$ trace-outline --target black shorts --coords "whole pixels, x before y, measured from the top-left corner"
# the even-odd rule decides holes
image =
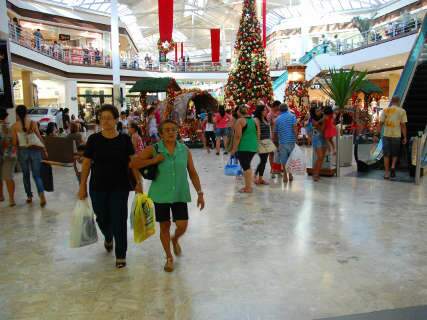
[[[251,168],[251,162],[256,153],[255,152],[243,151],[239,151],[236,155],[243,170],[243,171],[247,171],[248,170]]]
[[[397,157],[400,155],[401,139],[402,138],[383,137],[383,150],[384,156],[389,157]]]
[[[159,222],[163,222],[170,221],[170,213],[172,212],[173,221],[182,220],[187,220],[189,219],[188,212],[188,208],[187,203],[182,202],[179,202],[175,203],[171,203],[173,204],[165,203],[154,203],[155,209],[156,221]]]

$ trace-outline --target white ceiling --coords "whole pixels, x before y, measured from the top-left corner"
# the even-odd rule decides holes
[[[200,55],[209,53],[210,43],[209,28],[222,28],[221,37],[226,40],[227,47],[232,42],[236,34],[241,14],[242,0],[174,0],[174,32],[173,37],[175,41],[185,43],[186,52],[191,51],[193,55]],[[337,15],[358,15],[376,11],[389,4],[395,4],[399,0],[267,0],[267,26],[269,31],[283,21],[294,20],[296,24],[300,21],[320,21],[322,17],[333,13]],[[150,51],[155,48],[159,37],[158,30],[158,6],[156,0],[119,0],[119,11],[121,19],[127,26],[135,42],[143,50]],[[108,15],[110,11],[110,0],[37,0],[46,3],[53,3],[65,6]],[[258,0],[258,6],[262,3]]]

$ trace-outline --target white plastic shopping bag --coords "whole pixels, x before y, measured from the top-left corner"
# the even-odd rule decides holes
[[[94,214],[92,209],[87,199],[85,200],[78,200],[74,209],[71,221],[70,244],[70,248],[76,248],[86,246],[95,243],[98,239],[96,227],[94,219]]]
[[[286,167],[287,171],[295,175],[305,175],[306,171],[306,161],[304,151],[297,145],[296,144],[287,162]]]

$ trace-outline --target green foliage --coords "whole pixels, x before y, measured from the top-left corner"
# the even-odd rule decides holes
[[[345,108],[348,102],[351,98],[354,93],[360,90],[365,83],[367,73],[354,70],[353,68],[349,70],[341,69],[329,69],[329,73],[325,74],[322,78],[324,84],[322,84],[322,90],[330,99],[335,101],[336,106],[341,109]]]

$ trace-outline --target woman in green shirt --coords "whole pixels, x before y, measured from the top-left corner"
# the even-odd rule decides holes
[[[185,145],[177,141],[178,124],[171,120],[165,120],[159,125],[159,130],[161,141],[155,145],[150,146],[146,148],[136,157],[131,161],[130,168],[143,168],[154,164],[158,164],[158,172],[156,178],[152,182],[149,191],[149,197],[153,200],[155,207],[156,219],[160,224],[160,237],[167,259],[164,269],[167,272],[172,272],[174,268],[174,263],[170,243],[172,240],[173,250],[176,256],[180,256],[182,250],[179,244],[178,240],[186,231],[188,224],[188,210],[187,203],[191,202],[190,190],[188,180],[188,175],[198,195],[197,205],[202,211],[205,204],[199,177],[194,165],[191,152]],[[170,212],[177,227],[174,235],[171,239],[170,230],[171,224],[170,217]]]
[[[245,186],[238,192],[243,193],[252,193],[252,177],[251,162],[258,149],[258,143],[260,136],[260,130],[259,125],[252,117],[248,115],[248,110],[246,106],[240,106],[237,111],[239,117],[234,126],[234,141],[231,153],[236,155],[242,168],[244,176]]]

